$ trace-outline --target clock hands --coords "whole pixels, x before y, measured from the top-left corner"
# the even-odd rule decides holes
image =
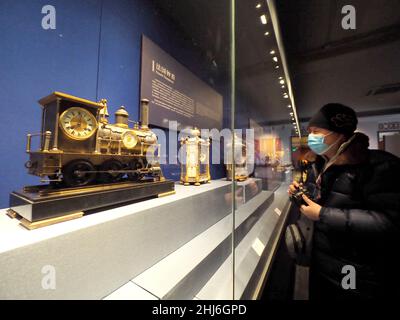
[[[75,125],[71,125],[71,129],[76,129],[74,128],[81,129],[82,127],[82,118],[83,118],[81,114],[80,113],[79,118],[76,119],[77,123]]]

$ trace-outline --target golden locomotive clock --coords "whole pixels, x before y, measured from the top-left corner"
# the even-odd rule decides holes
[[[90,210],[174,193],[174,182],[164,179],[159,163],[160,148],[156,134],[148,127],[149,102],[146,98],[140,101],[141,122],[129,127],[129,114],[123,105],[115,113],[115,123],[109,123],[107,105],[107,100],[103,99],[99,103],[59,92],[55,92],[39,100],[42,110],[42,128],[40,133],[27,135],[26,151],[30,156],[25,165],[29,173],[40,177],[42,182],[49,182],[49,184],[34,186],[27,186],[10,194],[10,205],[9,216],[22,216],[21,224],[30,229],[80,217],[85,210]],[[37,150],[32,144],[33,137],[39,138]]]
[[[146,175],[162,181],[163,176],[158,163],[159,146],[156,135],[148,127],[148,118],[143,118],[140,125],[136,122],[132,128],[128,127],[129,115],[123,105],[115,113],[115,124],[110,124],[108,119],[107,100],[103,99],[99,103],[58,92],[54,93],[40,100],[43,110],[42,134],[38,134],[41,140],[41,148],[36,151],[31,150],[31,140],[34,135],[28,133],[27,148],[30,158],[25,167],[29,168],[29,173],[41,177],[42,182],[51,182],[61,184],[67,187],[79,187],[91,184],[116,182],[123,180],[139,181]],[[148,115],[148,99],[141,99],[141,114]]]

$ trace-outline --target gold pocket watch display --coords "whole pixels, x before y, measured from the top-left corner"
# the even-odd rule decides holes
[[[210,175],[209,156],[209,149],[210,143],[209,139],[200,138],[200,132],[196,127],[190,131],[190,136],[181,139],[181,176],[180,181],[185,185],[193,184],[198,186],[202,183],[207,183],[211,179]]]
[[[59,123],[62,130],[66,135],[68,137],[74,140],[85,140],[92,136],[95,132],[97,128],[97,121],[95,117],[91,112],[80,107],[70,107],[62,113],[59,119]]]

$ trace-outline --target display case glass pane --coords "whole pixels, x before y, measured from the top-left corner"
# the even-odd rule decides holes
[[[281,36],[281,32],[274,1],[239,1],[235,2],[235,36],[236,40],[235,51],[235,107],[234,112],[235,140],[233,144],[235,164],[230,167],[231,176],[235,179],[235,203],[233,267],[234,273],[234,299],[258,299],[263,297],[263,290],[269,274],[273,260],[278,248],[290,205],[287,192],[292,173],[291,145],[292,139],[300,139],[295,103],[291,86],[291,80]]]
[[[9,208],[8,215],[14,219],[0,219],[0,244],[0,266],[5,261],[1,279],[0,298],[33,299],[51,298],[102,299],[251,299],[259,297],[287,214],[288,202],[286,191],[295,153],[291,149],[302,144],[289,73],[273,1],[217,0],[164,0],[68,1],[57,0],[46,6],[39,1],[6,1],[0,12],[0,24],[6,31],[1,38],[9,48],[1,53],[0,66],[3,74],[11,75],[13,80],[0,82],[3,91],[4,123],[19,123],[0,129],[3,145],[1,191],[0,200],[2,208]],[[37,270],[54,270],[57,275],[57,290],[48,291],[35,285],[40,282]],[[21,265],[27,266],[23,273],[8,277]],[[25,286],[14,286],[15,280]]]
[[[11,208],[10,215],[22,220],[0,220],[0,243],[11,243],[0,250],[2,268],[0,298],[55,299],[212,299],[233,298],[232,238],[234,203],[232,181],[227,179],[225,143],[231,135],[234,112],[233,8],[233,1],[173,0],[55,1],[48,5],[35,1],[2,1],[0,13],[0,25],[6,32],[1,36],[8,49],[1,54],[0,68],[14,80],[2,82],[5,123],[19,123],[1,131],[4,157],[1,184],[1,208]],[[57,290],[45,290],[37,286],[42,267],[57,273]],[[27,267],[16,280],[11,275],[19,264]],[[14,256],[3,264],[5,254]],[[24,286],[14,286],[15,280]]]

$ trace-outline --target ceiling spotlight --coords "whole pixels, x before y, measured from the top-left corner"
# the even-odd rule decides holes
[[[277,65],[276,64],[275,69],[279,69],[279,65]]]
[[[288,95],[284,95],[284,98],[287,99],[289,98]]]
[[[282,80],[281,79],[279,83],[283,85],[285,82],[283,79]]]
[[[256,10],[257,9],[261,8],[261,4],[259,2],[256,6]]]
[[[267,31],[263,34],[266,36],[269,36],[270,33]]]
[[[281,76],[280,75],[279,80],[282,80],[284,78]]]
[[[275,50],[271,50],[270,53],[271,55],[275,54]]]
[[[278,62],[278,58],[275,56],[274,55],[273,60],[276,62]]]
[[[266,23],[267,25],[267,18],[265,14],[261,16],[260,17],[261,23],[265,25]]]
[[[283,85],[280,87],[283,89],[286,87]]]
[[[293,106],[289,105],[288,104],[288,108],[291,108]]]
[[[291,112],[290,115],[293,116],[293,112]]]

